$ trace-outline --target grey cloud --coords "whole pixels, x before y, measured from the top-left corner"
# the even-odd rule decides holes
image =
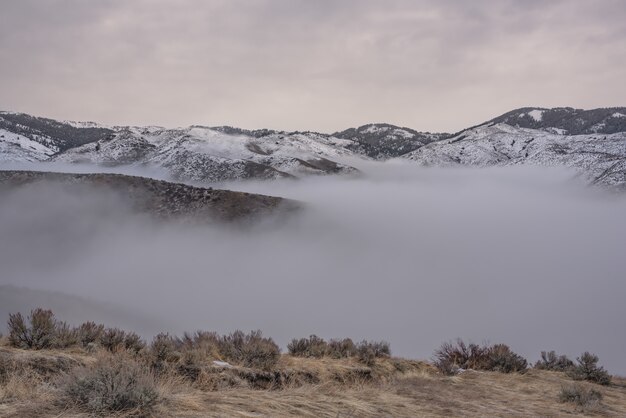
[[[196,123],[332,131],[367,122],[386,121],[425,130],[455,131],[522,105],[597,107],[623,104],[626,61],[626,8],[621,1],[470,1],[284,1],[115,1],[82,2],[65,0],[38,2],[28,0],[4,4],[0,30],[0,47],[7,64],[0,69],[1,107],[67,119],[84,119],[115,123],[184,125]]]

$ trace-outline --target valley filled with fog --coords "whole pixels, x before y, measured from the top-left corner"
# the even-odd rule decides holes
[[[298,213],[261,219],[251,225],[162,223],[130,211],[121,196],[34,185],[4,194],[0,204],[0,237],[1,292],[19,291],[7,284],[44,292],[59,292],[86,300],[82,309],[65,309],[71,317],[59,317],[75,324],[91,319],[100,304],[118,312],[113,325],[132,328],[149,338],[160,330],[177,334],[198,329],[219,331],[260,329],[284,347],[291,338],[316,334],[325,338],[344,337],[390,341],[394,355],[428,360],[441,342],[459,337],[476,342],[504,343],[533,361],[543,349],[575,356],[588,349],[597,354],[613,373],[626,374],[622,358],[626,342],[623,330],[626,259],[624,252],[626,197],[584,185],[571,170],[522,166],[485,168],[421,168],[406,162],[351,162],[362,174],[349,176],[314,176],[301,179],[210,184],[216,187],[280,196],[303,202],[303,208]],[[62,294],[50,293],[55,305],[64,305]],[[45,303],[47,293],[39,293],[33,304]],[[3,305],[3,315],[15,307],[9,303]],[[66,305],[78,302],[68,297]]]

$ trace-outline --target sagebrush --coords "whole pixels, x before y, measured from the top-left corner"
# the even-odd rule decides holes
[[[526,370],[528,365],[526,359],[515,353],[505,344],[486,345],[482,346],[474,343],[466,344],[462,339],[457,339],[456,342],[446,342],[441,345],[439,349],[435,351],[434,357],[434,364],[442,373],[451,375],[466,369],[493,371],[505,373],[518,372],[522,372]]]

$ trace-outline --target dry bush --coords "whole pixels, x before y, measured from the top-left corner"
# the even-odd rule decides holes
[[[574,365],[573,361],[564,355],[557,355],[555,351],[545,352],[547,351],[541,351],[541,359],[535,363],[534,368],[542,370],[556,371],[563,372],[570,370]]]
[[[124,331],[117,328],[106,328],[100,337],[100,344],[107,350],[111,352],[116,352],[120,350],[123,346],[126,335]]]
[[[603,397],[602,393],[594,389],[585,387],[585,386],[578,384],[571,384],[562,386],[558,396],[560,402],[565,403],[573,403],[584,412],[596,412],[602,409],[601,401]]]
[[[353,357],[357,355],[357,348],[352,339],[348,338],[342,339],[331,339],[328,343],[328,355],[331,357],[336,359]]]
[[[66,322],[61,321],[57,321],[55,325],[55,330],[52,345],[53,348],[61,349],[71,347],[77,345],[79,342],[79,338],[78,329],[70,327]]]
[[[276,364],[280,357],[280,350],[277,344],[269,337],[263,337],[261,330],[253,331],[248,334],[238,330],[231,334],[222,336],[219,340],[218,345],[218,349],[221,356],[227,361],[247,367],[265,370],[271,370]]]
[[[470,343],[469,345],[460,339],[457,339],[456,343],[450,342],[446,342],[441,345],[439,349],[435,351],[435,355],[434,365],[442,372],[449,375],[454,374],[460,369],[482,369],[487,360],[487,349],[476,344]]]
[[[527,360],[515,353],[505,344],[498,344],[491,346],[488,350],[488,361],[487,370],[504,373],[523,372],[528,368]]]
[[[460,370],[465,369],[495,371],[504,373],[519,372],[525,371],[527,367],[527,361],[521,356],[515,353],[506,345],[502,344],[498,344],[490,346],[481,346],[473,343],[465,344],[460,338],[455,343],[449,342],[442,344],[440,348],[435,351],[435,359],[434,364],[442,373],[450,375],[455,374]]]
[[[57,320],[52,311],[38,308],[31,311],[30,315],[25,320],[21,313],[10,314],[8,324],[9,332],[8,343],[15,347],[25,349],[44,349],[53,348],[62,349],[78,345],[85,348],[91,344],[101,340],[104,333],[104,326],[89,322],[85,323],[78,327],[71,327],[66,322]],[[138,351],[141,344],[136,334],[128,334],[127,346]],[[118,345],[116,341],[108,340],[109,347],[114,343]],[[114,334],[124,333],[117,329]]]
[[[389,344],[385,342],[379,342],[363,341],[357,345],[350,338],[338,339],[333,339],[328,342],[316,335],[312,335],[308,338],[293,339],[288,345],[289,354],[295,357],[322,358],[328,356],[337,359],[341,358],[356,357],[364,363],[371,364],[375,358],[390,356],[390,351]]]
[[[146,343],[143,341],[139,335],[133,332],[126,332],[124,338],[124,348],[128,351],[135,353],[138,353],[146,347]]]
[[[101,334],[99,340],[100,345],[110,352],[116,352],[123,349],[136,354],[143,350],[146,346],[146,344],[139,335],[133,332],[127,332],[117,328],[106,328]]]
[[[574,380],[584,380],[603,385],[609,385],[611,382],[611,377],[607,371],[602,367],[598,367],[597,364],[599,359],[596,355],[586,352],[577,358],[577,365],[570,369],[568,373]]]
[[[183,351],[177,367],[177,372],[184,377],[194,382],[197,381],[208,364],[206,352],[199,349],[187,349]]]
[[[180,354],[178,350],[176,339],[165,333],[161,333],[154,337],[148,351],[150,360],[150,365],[153,371],[158,374],[164,373],[169,364],[177,362],[180,358]]]
[[[109,416],[115,413],[132,411],[136,415],[148,415],[160,400],[154,377],[139,363],[122,353],[99,358],[92,366],[77,368],[57,382],[62,395],[63,407],[74,405],[91,414],[103,416]]]
[[[83,348],[87,348],[91,344],[98,342],[104,332],[105,328],[103,324],[97,324],[93,322],[85,322],[77,328],[78,339],[80,344]]]
[[[183,350],[188,349],[200,350],[206,354],[204,355],[214,358],[219,358],[219,347],[221,338],[216,332],[197,331],[193,334],[184,333],[183,338],[177,343],[181,345]]]
[[[51,348],[54,342],[56,331],[56,321],[53,314],[50,310],[37,309],[32,310],[26,322],[20,313],[10,314],[8,323],[9,335],[9,341],[12,346],[24,349],[40,349]]]
[[[359,360],[367,365],[371,366],[375,363],[375,359],[383,357],[389,357],[391,353],[389,344],[387,342],[381,341],[380,342],[370,341],[363,340],[363,341],[357,344],[356,349],[357,357]]]
[[[329,354],[329,347],[327,342],[322,338],[312,334],[309,338],[292,339],[292,340],[287,347],[290,355],[298,357],[321,358]]]

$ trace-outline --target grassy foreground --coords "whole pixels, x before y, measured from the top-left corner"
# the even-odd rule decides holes
[[[291,341],[287,354],[281,354],[274,342],[257,331],[249,334],[237,332],[224,336],[203,332],[176,337],[160,334],[149,345],[133,334],[88,323],[74,329],[58,321],[47,311],[34,311],[26,320],[12,314],[9,324],[10,333],[0,339],[0,417],[153,416],[158,417],[366,417],[465,416],[626,416],[626,379],[609,376],[592,361],[584,364],[586,374],[582,377],[580,367],[563,357],[544,357],[548,360],[529,368],[524,361],[497,345],[490,348],[447,343],[436,353],[440,360],[434,364],[392,357],[387,344],[370,342],[354,344],[348,339],[327,342],[316,337]],[[450,372],[450,363],[443,367],[441,363],[444,353],[458,365],[474,364],[472,368],[460,368]],[[512,369],[502,358],[525,366]],[[500,371],[485,370],[496,360]]]

